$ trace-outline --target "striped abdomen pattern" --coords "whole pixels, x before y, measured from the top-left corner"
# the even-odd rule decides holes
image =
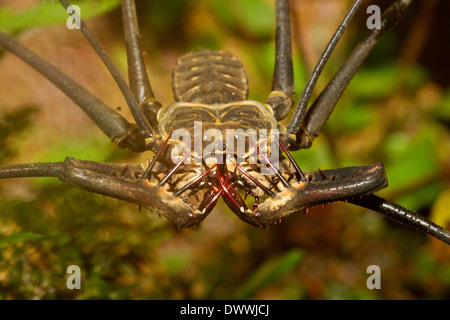
[[[246,73],[241,62],[233,54],[223,51],[213,51],[208,49],[204,49],[199,51],[189,53],[179,58],[173,70],[173,88],[175,101],[180,102],[184,102],[208,104],[223,104],[246,100],[248,93],[248,86]]]

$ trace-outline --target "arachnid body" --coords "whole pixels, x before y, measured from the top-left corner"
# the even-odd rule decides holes
[[[178,59],[173,72],[174,104],[164,106],[156,99],[148,78],[141,48],[134,1],[122,0],[124,34],[126,39],[129,74],[129,86],[125,81],[99,43],[81,19],[81,29],[119,86],[136,124],[128,122],[124,117],[49,63],[24,47],[4,33],[0,33],[0,45],[23,60],[49,80],[76,103],[118,147],[140,152],[153,151],[154,156],[142,166],[114,163],[104,163],[68,158],[62,162],[21,164],[0,167],[0,178],[35,177],[54,177],[82,189],[137,204],[167,218],[179,227],[195,226],[205,219],[221,197],[239,218],[257,227],[267,227],[290,215],[320,204],[336,201],[346,201],[377,211],[430,234],[450,244],[450,234],[444,229],[409,210],[373,194],[387,186],[387,179],[382,164],[303,172],[288,152],[310,147],[332,112],[342,92],[381,36],[396,23],[411,1],[396,0],[382,17],[380,28],[370,31],[368,36],[355,50],[313,104],[307,108],[316,82],[326,62],[362,1],[354,1],[338,29],[329,42],[304,89],[298,104],[292,100],[294,91],[290,27],[289,1],[281,0],[276,1],[277,20],[275,66],[272,89],[264,103],[248,100],[247,76],[241,62],[230,52],[205,49],[185,55]],[[285,125],[279,125],[294,109]],[[61,1],[65,8],[70,9],[69,1]],[[247,130],[253,130],[258,134],[256,138]]]

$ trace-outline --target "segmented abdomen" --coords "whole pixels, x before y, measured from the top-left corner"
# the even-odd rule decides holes
[[[204,49],[199,51],[189,53],[179,58],[173,70],[173,88],[175,101],[208,104],[223,104],[246,100],[248,93],[248,86],[246,73],[240,61],[233,54],[223,51],[213,51],[208,49]]]

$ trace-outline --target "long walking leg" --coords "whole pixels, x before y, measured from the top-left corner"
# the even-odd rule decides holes
[[[428,220],[422,216],[407,209],[399,205],[372,194],[369,195],[352,199],[348,199],[348,202],[376,211],[383,214],[392,219],[416,229],[429,234],[434,237],[450,245],[450,232],[446,230],[442,227]]]
[[[133,0],[122,0],[122,13],[125,39],[127,50],[128,70],[130,87],[139,105],[147,119],[150,125],[154,128],[157,126],[157,114],[161,106],[161,102],[157,101],[151,87],[146,68],[140,42],[139,30],[138,25],[135,5]]]
[[[328,119],[343,92],[361,65],[377,43],[381,36],[396,24],[403,12],[413,0],[397,0],[384,12],[381,22],[381,28],[372,30],[366,39],[361,42],[354,50],[350,56],[319,96],[314,102],[305,114],[307,103],[300,103],[288,125],[285,139],[289,149],[294,150],[311,147],[313,137],[317,136]]]
[[[136,99],[131,90],[100,43],[81,18],[78,16],[80,23],[80,29],[84,35],[105,65],[120,89],[135,120],[140,134],[146,138],[153,136],[153,130],[138,104]],[[71,5],[69,1],[65,0],[59,0],[62,5],[68,10]]]
[[[291,30],[289,0],[276,0],[276,41],[275,64],[273,77],[272,90],[266,102],[268,104],[273,108],[275,119],[279,121],[285,118],[289,112],[293,102],[292,97],[294,90],[293,65],[292,60]]]

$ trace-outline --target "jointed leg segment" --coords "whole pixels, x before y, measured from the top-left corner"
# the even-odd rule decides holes
[[[292,96],[294,92],[294,82],[292,56],[291,33],[289,0],[276,0],[276,46],[275,65],[272,86],[272,91],[266,101],[266,103],[272,106],[275,119],[279,121],[285,118],[289,112],[293,103]]]
[[[122,139],[128,135],[132,130],[133,126],[115,110],[109,107],[83,87],[53,65],[5,34],[0,32],[0,46],[12,53],[24,61],[50,81],[77,104],[97,125],[111,140]],[[143,137],[133,136],[131,140],[132,144],[137,146],[144,145]]]
[[[116,82],[119,87],[135,120],[140,134],[145,138],[153,136],[153,130],[138,104],[136,99],[131,90],[100,43],[81,18],[80,19],[81,25],[80,23],[81,30],[85,37],[89,42],[103,62]],[[70,5],[69,1],[65,0],[59,0],[62,5],[67,9]]]

